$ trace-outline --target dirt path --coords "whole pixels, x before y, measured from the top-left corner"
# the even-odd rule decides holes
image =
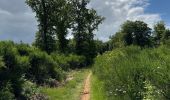
[[[90,100],[90,81],[92,73],[90,72],[86,79],[84,83],[84,89],[81,96],[81,100]]]

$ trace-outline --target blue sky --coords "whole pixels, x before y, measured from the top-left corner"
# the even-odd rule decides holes
[[[168,24],[169,24],[170,27],[170,0],[151,0],[149,1],[150,5],[146,8],[146,12],[149,13],[156,13],[160,14],[160,15],[164,21]]]
[[[108,40],[110,36],[114,34],[120,29],[120,25],[126,21],[127,20],[141,20],[145,22],[151,27],[157,22],[161,20],[164,20],[169,28],[170,28],[170,8],[169,3],[170,5],[170,0],[91,0],[91,2],[88,7],[91,7],[97,10],[98,14],[105,17],[106,18],[104,22],[100,25],[98,31],[95,31],[96,37],[94,37],[104,41]],[[35,17],[35,13],[33,13],[29,7],[25,4],[25,0],[0,0],[0,40],[12,40],[16,42],[22,41],[26,43],[32,43],[35,39],[35,33],[37,30],[37,23]],[[67,37],[71,37],[70,35]]]

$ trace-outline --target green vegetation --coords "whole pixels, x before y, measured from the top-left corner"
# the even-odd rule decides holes
[[[41,87],[41,91],[45,94],[47,94],[49,96],[49,100],[69,100],[67,99],[72,100],[79,100],[80,98],[81,93],[83,89],[83,84],[84,80],[87,76],[89,73],[89,69],[82,69],[80,70],[76,70],[69,72],[68,78],[70,78],[70,80],[63,85],[65,86],[61,86],[57,88],[55,88]]]
[[[85,66],[86,62],[85,64],[85,57],[84,56],[80,56],[73,54],[66,55],[62,54],[52,53],[51,55],[53,59],[57,62],[60,67],[62,67],[63,70],[68,71],[71,69],[81,68]]]
[[[118,49],[116,49],[110,52],[108,52],[103,55],[99,56],[96,58],[96,62],[94,66],[93,71],[97,78],[104,83],[105,95],[107,95],[107,99],[110,100],[122,100],[126,98],[126,100],[135,100],[152,99],[156,100],[169,99],[169,88],[170,90],[168,83],[170,78],[169,75],[169,69],[170,63],[169,61],[170,55],[169,53],[170,49],[164,46],[156,49],[146,49],[142,50],[138,47],[129,47]]]
[[[147,24],[141,21],[127,21],[122,25],[121,30],[114,35],[110,39],[107,43],[109,52],[107,52],[102,55],[98,55],[95,62],[93,69],[94,75],[98,79],[98,83],[102,83],[101,87],[104,94],[103,93],[102,97],[107,97],[103,99],[110,100],[146,100],[150,99],[157,100],[169,100],[170,98],[168,95],[170,88],[168,84],[169,80],[169,56],[170,58],[169,49],[169,34],[170,36],[169,30],[165,27],[166,25],[162,22],[158,22],[154,27],[153,32],[147,25]],[[96,92],[96,95],[100,95],[101,92]],[[95,92],[97,90],[93,87]],[[98,96],[94,96],[95,99]]]
[[[67,48],[68,51],[63,53],[57,49],[55,51],[51,52],[43,50],[35,45],[30,45],[22,43],[18,44],[11,41],[1,41],[0,44],[0,96],[2,100],[7,99],[7,100],[16,99],[36,99],[41,98],[45,100],[54,100],[56,99],[63,100],[67,98],[71,98],[75,100],[79,98],[84,78],[87,74],[88,70],[81,70],[81,68],[85,67],[92,63],[94,57],[96,57],[93,69],[94,75],[92,79],[92,99],[97,100],[107,99],[110,100],[120,100],[124,99],[133,100],[138,100],[149,99],[160,100],[158,99],[168,100],[170,91],[169,82],[170,78],[169,71],[170,62],[169,31],[166,27],[163,28],[164,24],[160,23],[160,22],[155,26],[155,30],[152,32],[148,26],[144,22],[138,21],[133,22],[129,21],[122,25],[122,30],[114,36],[107,42],[103,42],[99,40],[95,40],[91,39],[88,45],[87,47],[82,44],[83,51],[78,53],[76,49],[76,43],[74,39],[69,39],[69,45],[70,49]],[[67,73],[72,73],[74,77],[67,83]],[[164,31],[160,36],[160,34],[164,29]],[[162,30],[161,32],[157,30]],[[76,71],[69,72],[73,70]],[[91,52],[87,51],[90,50]],[[96,58],[97,53],[98,55]]]
[[[95,10],[87,7],[90,2],[89,0],[26,0],[26,4],[35,12],[38,25],[38,30],[36,33],[36,37],[35,42],[31,45],[22,43],[15,43],[11,41],[4,41],[0,42],[0,100],[23,99],[21,100],[34,99],[32,100],[41,99],[46,100],[49,95],[53,95],[48,92],[47,96],[41,93],[38,88],[39,86],[46,87],[56,87],[64,81],[67,80],[66,76],[69,71],[75,69],[82,68],[92,64],[93,60],[99,51],[96,48],[94,38],[94,32],[102,22],[104,18],[98,15]],[[77,93],[74,95],[78,95],[78,93],[75,87],[80,82],[84,79],[85,71],[81,73],[77,73],[75,76],[76,80],[71,81],[66,85],[66,89],[62,88],[58,90],[50,90],[53,91],[58,91],[59,95],[63,96],[60,91],[68,95],[73,91]],[[69,29],[74,38],[69,40],[68,41],[67,37]],[[71,89],[69,93],[69,89]]]
[[[30,67],[29,62],[29,61],[28,57],[24,56],[20,56],[17,51],[17,49],[14,45],[14,43],[10,42],[0,42],[0,56],[2,57],[1,61],[0,74],[0,88],[2,88],[0,95],[1,94],[3,97],[3,90],[6,91],[5,96],[9,96],[9,98],[13,98],[15,94],[16,98],[17,97],[21,96],[22,86],[23,81],[22,78],[27,69]]]
[[[91,100],[106,100],[107,96],[105,92],[104,86],[103,82],[96,77],[96,75],[92,75],[91,86]]]
[[[90,1],[91,0],[76,0],[78,1],[73,1],[74,4],[73,4],[75,11],[75,16],[74,14],[75,19],[75,21],[74,19],[75,24],[73,28],[73,33],[75,44],[75,50],[76,54],[85,56],[86,58],[87,64],[88,64],[92,63],[93,59],[96,55],[95,49],[96,51],[94,40],[94,35],[93,30],[94,32],[97,28],[98,30],[98,25],[100,25],[104,19],[103,17],[99,16],[95,10],[93,9],[88,9],[88,7],[87,7]]]
[[[170,31],[162,21],[155,24],[153,30],[143,21],[127,21],[122,25],[120,30],[110,37],[110,40],[106,42],[94,39],[95,34],[94,33],[98,28],[99,25],[103,22],[104,18],[96,13],[98,12],[89,7],[90,0],[26,0],[26,4],[35,12],[38,24],[38,30],[36,33],[36,38],[34,44],[15,43],[11,41],[0,41],[0,100],[69,100],[79,100],[85,76],[89,73],[89,69],[84,69],[88,66],[94,65],[93,68],[92,86],[91,93],[92,100],[170,100]],[[68,33],[72,34],[73,38],[68,40],[67,38]]]
[[[84,65],[85,61],[84,57],[72,54],[66,55],[62,54],[58,54],[52,53],[54,54],[49,55],[45,52],[42,51],[35,47],[30,46],[22,43],[20,44],[16,44],[10,41],[3,41],[1,42],[0,43],[0,92],[0,97],[4,100],[3,98],[7,98],[7,100],[11,100],[13,98],[22,99],[29,98],[40,92],[33,91],[35,90],[39,90],[36,88],[40,85],[46,85],[52,87],[57,86],[56,84],[57,82],[61,82],[66,79],[66,71],[70,71],[69,70],[78,68]]]
[[[141,21],[126,21],[121,27],[120,31],[116,32],[117,33],[112,36],[111,36],[109,41],[107,42],[109,46],[108,50],[111,50],[116,48],[120,48],[125,46],[136,45],[141,47],[142,48],[146,48],[159,47],[160,45],[164,45],[169,43],[169,38],[170,32],[169,30],[164,23],[165,22],[159,22],[154,25],[154,29],[153,30],[150,28],[148,26],[145,22]]]
[[[56,51],[57,50],[60,52],[65,53],[69,52],[68,47],[69,42],[66,38],[67,34],[68,34],[68,30],[72,30],[71,33],[74,37],[73,39],[75,51],[73,52],[79,55],[85,56],[86,60],[87,65],[88,64],[92,63],[93,59],[96,55],[96,50],[94,40],[94,33],[93,33],[97,28],[98,30],[98,25],[100,25],[104,19],[103,17],[99,16],[95,10],[94,9],[90,9],[86,6],[90,3],[90,0],[39,0],[26,0],[26,3],[31,7],[32,11],[36,13],[36,17],[39,24],[38,26],[39,30],[36,35],[36,39],[34,45],[40,49],[47,52],[49,54]]]

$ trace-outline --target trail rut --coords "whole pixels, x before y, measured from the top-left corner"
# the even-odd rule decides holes
[[[79,100],[90,100],[90,82],[92,73],[90,72],[86,79],[84,83],[84,88],[82,92],[81,99]]]

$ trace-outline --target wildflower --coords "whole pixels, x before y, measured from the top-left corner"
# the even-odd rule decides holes
[[[126,92],[127,91],[123,91],[124,95]]]

